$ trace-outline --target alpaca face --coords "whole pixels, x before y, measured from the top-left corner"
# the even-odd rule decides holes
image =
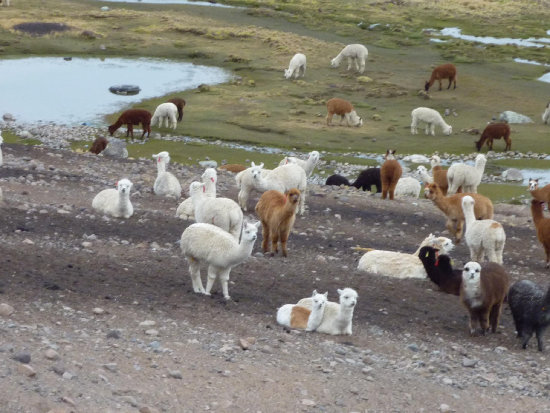
[[[350,308],[354,308],[357,302],[358,295],[356,291],[350,288],[344,288],[343,290],[339,289],[337,290],[340,296],[340,303],[343,307]]]
[[[396,150],[388,149],[385,156],[385,160],[391,160],[395,159]]]
[[[310,159],[314,162],[312,163],[317,163],[319,161],[320,157],[320,156],[319,152],[315,151],[312,151],[309,156],[309,160]]]
[[[127,193],[129,193],[133,184],[132,183],[132,182],[127,179],[121,179],[123,180],[118,181],[117,186],[118,191],[124,194]]]
[[[479,284],[480,281],[481,267],[479,263],[471,261],[465,264],[462,275],[463,281],[468,284]]]
[[[435,166],[439,166],[441,164],[441,160],[439,156],[437,155],[433,155],[430,160],[430,161],[432,168]]]
[[[250,172],[253,179],[257,179],[261,178],[261,171],[263,167],[263,163],[259,165],[254,165],[252,162],[252,167],[250,168]]]
[[[473,208],[475,200],[470,196],[465,196],[462,200],[462,204],[463,208]]]
[[[164,151],[157,154],[153,154],[152,157],[157,160],[158,163],[162,162],[166,164],[168,164],[170,161],[169,153],[165,151]]]
[[[331,67],[335,68],[339,66],[339,61],[338,63],[337,58],[335,58],[331,60]]]
[[[244,224],[244,226],[242,234],[242,240],[245,241],[255,241],[257,237],[257,233],[260,223],[260,221],[258,221],[253,224],[248,222]]]
[[[425,198],[432,200],[434,200],[437,196],[437,192],[438,192],[436,184],[434,184],[432,183],[425,186],[424,195],[425,193]]]
[[[190,196],[192,196],[195,194],[206,191],[205,190],[205,186],[204,183],[195,181],[190,184],[189,191]]]
[[[209,180],[213,183],[216,183],[217,179],[217,173],[215,169],[211,168],[207,168],[201,177],[202,181],[205,182]]]
[[[287,194],[287,198],[290,203],[295,204],[299,202],[300,196],[300,192],[298,189],[294,188],[293,188],[289,190]]]
[[[447,254],[453,250],[454,249],[454,245],[452,241],[448,238],[444,237],[440,237],[439,239],[438,237],[439,244],[438,242],[439,249],[441,254]]]
[[[288,79],[291,77],[292,73],[292,71],[288,69],[285,69],[284,72],[284,76],[287,80]]]
[[[325,294],[320,294],[315,290],[314,289],[312,296],[312,306],[313,310],[322,310],[326,305],[328,297],[328,292],[323,293]]]
[[[538,179],[532,179],[530,178],[528,182],[528,190],[531,191],[536,190],[538,187]]]
[[[444,130],[444,134],[447,135],[447,136],[452,134],[452,126],[449,126],[449,128],[447,128]]]

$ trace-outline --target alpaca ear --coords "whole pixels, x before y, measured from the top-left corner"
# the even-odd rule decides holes
[[[253,225],[257,228],[259,228],[259,227],[261,223],[260,221],[256,221]]]
[[[259,168],[263,168],[264,164],[263,161],[259,166]]]
[[[255,167],[256,166],[254,162],[252,160],[251,165],[253,167]]]
[[[337,289],[338,294],[340,295],[344,292],[343,291],[342,289]]]
[[[328,298],[328,291],[327,291],[323,294],[325,297],[326,298]]]
[[[312,297],[313,297],[318,294],[317,291],[318,290],[313,290]]]

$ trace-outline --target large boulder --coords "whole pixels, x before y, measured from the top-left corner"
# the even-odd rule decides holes
[[[110,138],[106,148],[100,153],[106,156],[121,158],[128,158],[128,152],[126,146],[126,141],[120,139],[114,138]]]
[[[499,115],[499,119],[500,121],[504,121],[508,123],[517,123],[522,124],[529,123],[533,123],[533,120],[527,116],[511,111],[504,111]]]
[[[513,168],[511,168],[504,171],[503,170],[502,177],[507,181],[523,181],[524,178],[520,170]]]

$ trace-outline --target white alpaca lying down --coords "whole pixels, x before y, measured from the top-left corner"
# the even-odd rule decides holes
[[[443,237],[436,237],[431,234],[424,239],[415,253],[411,254],[382,250],[374,250],[366,252],[361,258],[358,264],[359,270],[386,276],[403,279],[404,278],[426,278],[427,274],[423,265],[418,256],[419,249],[425,246],[430,246],[439,250],[441,254],[447,254],[455,247],[449,238]]]
[[[127,179],[122,179],[117,182],[117,189],[111,188],[103,190],[95,196],[92,202],[92,207],[97,211],[106,215],[110,215],[117,218],[122,217],[127,219],[133,215],[133,207],[130,201],[130,191],[133,184]]]
[[[280,324],[289,328],[304,329],[307,331],[315,331],[321,323],[322,321],[327,301],[328,292],[321,294],[314,290],[311,298],[312,302],[312,309],[293,304],[286,304],[279,308],[277,314],[277,322]]]

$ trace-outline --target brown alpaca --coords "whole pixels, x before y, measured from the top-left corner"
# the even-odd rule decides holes
[[[546,268],[550,268],[550,218],[545,218],[543,211],[544,202],[534,199],[531,202],[531,211],[533,219],[536,229],[538,239],[543,246],[545,251],[546,257]]]
[[[486,197],[476,193],[460,193],[445,197],[437,184],[432,183],[425,186],[425,197],[433,201],[436,205],[447,217],[446,228],[455,236],[457,245],[461,241],[463,234],[463,230],[465,218],[462,207],[462,198],[467,195],[471,196],[474,200],[474,212],[476,219],[493,219],[493,203]]]
[[[505,151],[511,150],[510,126],[506,123],[493,123],[487,125],[482,134],[479,141],[475,141],[475,144],[477,151],[480,151],[483,145],[487,143],[489,150],[493,150],[493,140],[503,138],[506,144]]]
[[[538,183],[538,179],[534,179],[530,178],[528,182],[528,188],[533,198],[542,202],[546,202],[550,207],[550,184],[546,185],[539,189]]]
[[[456,89],[456,83],[457,71],[455,65],[449,63],[438,66],[433,70],[430,78],[425,84],[426,93],[436,80],[439,82],[439,90],[442,91],[442,79],[449,79],[449,84],[447,88],[448,90],[454,81],[454,89]]]
[[[272,243],[271,248],[273,257],[278,251],[278,243],[280,240],[283,256],[287,257],[287,249],[286,245],[289,235],[294,223],[296,211],[299,205],[300,197],[300,192],[297,188],[292,188],[285,194],[275,190],[270,190],[263,193],[258,202],[255,209],[262,223],[263,231],[263,237],[262,248],[264,253],[268,251],[270,239]]]
[[[178,110],[178,116],[177,120],[178,122],[182,120],[183,116],[183,108],[185,107],[186,103],[186,101],[182,98],[172,98],[167,101],[168,103],[172,103],[175,104]]]
[[[382,165],[380,170],[380,174],[382,189],[382,199],[386,199],[389,192],[389,199],[392,200],[394,199],[394,193],[396,185],[402,174],[402,168],[398,161],[395,159],[395,155],[396,151],[388,149],[385,156],[385,161]]]
[[[97,138],[96,138],[89,150],[91,152],[97,155],[98,154],[102,152],[106,147],[108,143],[107,139],[103,137],[99,137]]]
[[[352,105],[349,101],[343,99],[337,98],[332,98],[327,101],[327,114],[326,121],[328,126],[332,126],[332,119],[334,114],[341,116],[340,125],[345,118],[347,126],[362,126],[363,123],[362,118],[357,115]]]
[[[466,308],[470,315],[470,321],[469,326],[471,335],[475,334],[476,323],[479,322],[482,334],[488,331],[490,326],[492,332],[495,333],[498,326],[503,304],[509,288],[509,276],[501,265],[493,262],[484,263],[483,266],[476,262],[472,261],[465,264],[462,275],[462,281],[460,295],[460,301]]]
[[[131,109],[124,111],[113,125],[110,125],[108,129],[111,137],[117,129],[123,125],[127,125],[127,130],[126,136],[127,138],[130,134],[133,140],[134,137],[133,134],[133,125],[138,125],[141,123],[143,129],[143,133],[140,139],[143,139],[146,132],[148,139],[151,131],[151,121],[152,115],[149,111],[142,109]]]
[[[431,164],[431,169],[433,180],[433,182],[437,184],[445,196],[447,195],[448,187],[447,173],[447,169],[443,169],[441,165],[441,160],[439,156],[433,155],[430,160]],[[462,187],[458,187],[457,193],[462,192]]]
[[[219,170],[224,170],[235,173],[238,173],[247,169],[247,167],[243,165],[239,164],[226,164],[218,167]]]

